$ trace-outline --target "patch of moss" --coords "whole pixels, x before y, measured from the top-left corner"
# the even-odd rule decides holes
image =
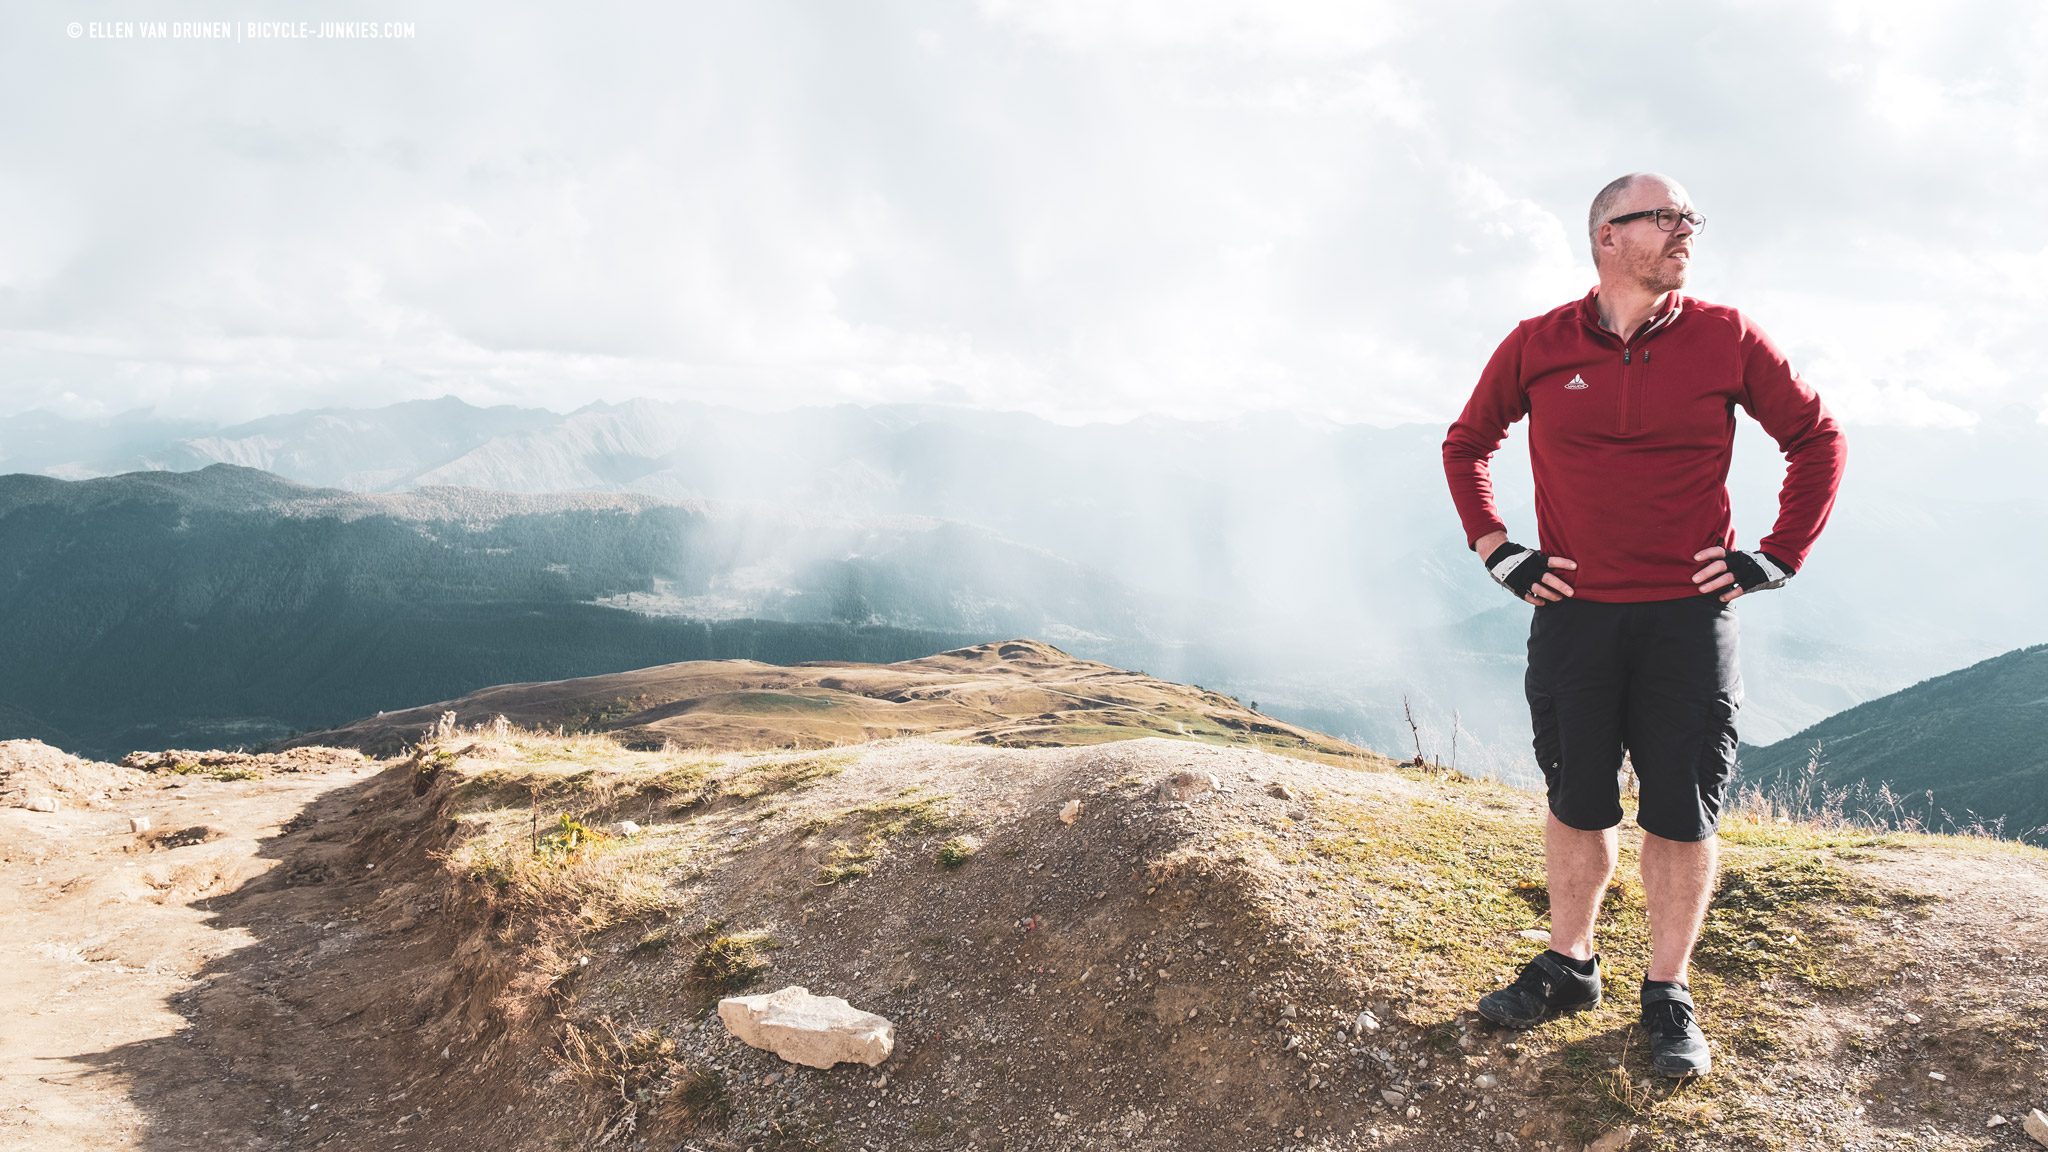
[[[778,944],[765,932],[755,931],[745,933],[717,935],[703,946],[693,962],[692,971],[718,988],[735,989],[747,986],[770,967],[765,952]]]
[[[979,847],[979,843],[970,837],[957,836],[949,839],[940,846],[936,858],[939,865],[944,868],[953,869],[963,866],[975,853]]]
[[[1758,979],[1787,975],[1816,990],[1841,991],[1870,986],[1886,974],[1849,946],[1855,934],[1847,918],[1854,913],[1909,906],[1921,900],[1901,893],[1885,893],[1849,874],[1823,852],[1737,853],[1727,859],[1694,956],[1697,966],[1724,976]]]
[[[848,809],[815,829],[850,821],[854,826],[850,836],[835,839],[814,880],[820,886],[829,886],[867,875],[872,871],[872,862],[893,839],[906,834],[926,834],[944,830],[949,825],[945,800],[941,797],[905,797]]]

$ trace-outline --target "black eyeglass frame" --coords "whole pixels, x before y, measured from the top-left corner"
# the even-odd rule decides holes
[[[1702,232],[1706,222],[1705,217],[1694,211],[1681,211],[1669,207],[1638,211],[1621,215],[1610,219],[1605,223],[1617,225],[1648,217],[1659,218],[1655,221],[1661,231],[1675,232],[1679,220],[1683,219],[1690,225],[1695,233]],[[1666,213],[1671,213],[1671,224],[1666,228],[1661,217]]]

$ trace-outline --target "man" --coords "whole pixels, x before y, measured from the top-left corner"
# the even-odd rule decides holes
[[[1479,1013],[1497,1024],[1520,1028],[1599,1003],[1603,993],[1593,925],[1617,860],[1620,770],[1625,749],[1639,781],[1641,868],[1654,947],[1641,996],[1653,1067],[1667,1077],[1705,1074],[1712,1062],[1687,986],[1689,960],[1707,910],[1717,865],[1716,830],[1736,751],[1735,718],[1741,697],[1733,600],[1782,585],[1800,568],[1829,516],[1846,459],[1845,438],[1827,409],[1759,329],[1736,310],[1680,296],[1704,221],[1681,186],[1662,175],[1639,173],[1614,180],[1596,196],[1587,224],[1599,283],[1585,298],[1519,324],[1497,350],[1442,447],[1447,478],[1469,542],[1495,580],[1534,606],[1525,683],[1548,800],[1545,845],[1552,925],[1550,948],[1530,962],[1512,984],[1481,999]],[[1738,406],[1774,437],[1789,462],[1776,525],[1755,551],[1737,551],[1726,487]],[[1492,499],[1488,462],[1513,422],[1527,415],[1540,548],[1513,544]]]

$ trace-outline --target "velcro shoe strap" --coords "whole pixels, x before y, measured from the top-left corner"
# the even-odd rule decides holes
[[[1555,984],[1561,986],[1568,986],[1588,979],[1588,975],[1575,972],[1552,957],[1548,952],[1539,953],[1532,962],[1551,976]]]
[[[1696,1008],[1695,1003],[1688,990],[1680,988],[1658,988],[1656,989],[1645,989],[1642,995],[1642,1005],[1646,1007],[1659,1002],[1675,1002],[1684,1004],[1689,1008]]]

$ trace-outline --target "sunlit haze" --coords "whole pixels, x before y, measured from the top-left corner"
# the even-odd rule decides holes
[[[212,420],[440,396],[568,411],[597,400],[688,399],[753,408],[901,400],[1020,410],[1065,423],[1159,414],[1208,419],[1268,408],[1348,422],[1448,421],[1507,328],[1588,288],[1585,206],[1608,177],[1637,168],[1671,172],[1709,218],[1689,291],[1749,311],[1847,422],[1958,426],[2048,412],[2041,229],[2048,9],[2028,3],[1633,6],[1187,3],[509,5],[332,3],[307,18],[410,22],[410,36],[376,40],[116,38],[119,22],[251,15],[63,3],[10,4],[0,19],[0,412],[101,416],[135,409]]]

